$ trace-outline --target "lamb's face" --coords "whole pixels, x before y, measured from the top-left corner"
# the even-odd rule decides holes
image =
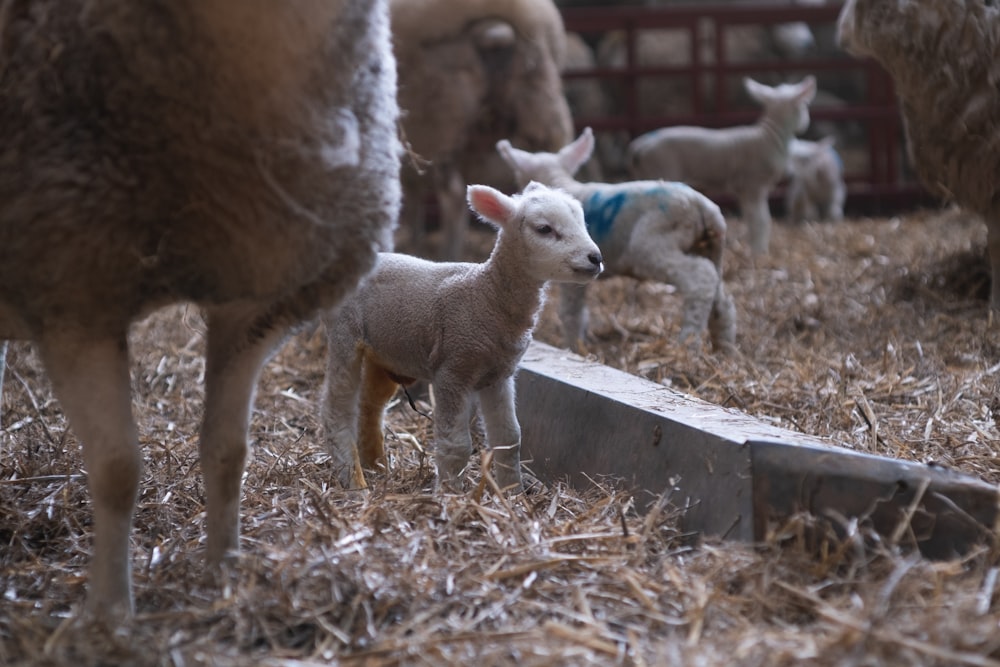
[[[522,197],[520,231],[525,249],[526,270],[536,279],[566,282],[585,283],[595,278],[603,269],[603,260],[600,250],[587,231],[582,207],[578,201],[565,193],[533,184],[528,187]]]
[[[556,154],[543,152],[533,153],[515,148],[506,140],[501,140],[497,145],[497,149],[504,162],[510,167],[514,174],[519,187],[523,188],[533,181],[547,184],[551,182],[553,174],[562,171]]]

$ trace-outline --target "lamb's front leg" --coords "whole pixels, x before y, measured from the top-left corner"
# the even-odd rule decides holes
[[[586,306],[586,284],[563,283],[559,285],[560,294],[559,309],[559,318],[563,331],[564,345],[569,349],[575,352],[581,352],[586,335],[588,320],[588,314]]]
[[[72,428],[81,442],[94,514],[94,533],[87,610],[97,620],[115,624],[132,611],[129,539],[142,462],[131,407],[127,341],[124,331],[117,337],[90,339],[65,332],[45,336],[39,343],[39,350],[55,393],[60,402]]]
[[[259,330],[252,326],[258,311],[236,306],[223,306],[207,310],[208,329],[206,359],[205,404],[199,449],[206,494],[207,561],[210,568],[216,567],[226,558],[237,554],[239,546],[239,507],[242,477],[248,451],[248,428],[257,382],[264,364],[286,335],[284,330]]]
[[[749,231],[750,246],[753,253],[757,255],[767,254],[770,242],[772,222],[769,208],[768,199],[770,188],[762,188],[738,194],[740,210],[743,220],[748,225]]]
[[[504,489],[511,489],[516,492],[522,490],[520,458],[521,431],[516,415],[514,378],[510,377],[479,392],[480,401],[488,444],[493,454],[493,471],[499,486]]]
[[[472,442],[469,427],[472,403],[470,393],[463,387],[456,387],[447,382],[433,382],[435,405],[434,414],[435,452],[435,462],[438,474],[437,485],[439,489],[458,492],[462,490],[463,478],[472,450]]]

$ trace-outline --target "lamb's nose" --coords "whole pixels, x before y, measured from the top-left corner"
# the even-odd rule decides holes
[[[603,262],[602,256],[600,252],[588,254],[588,258],[591,263],[597,267],[600,268]]]

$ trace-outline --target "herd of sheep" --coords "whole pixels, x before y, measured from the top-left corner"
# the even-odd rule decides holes
[[[763,108],[757,124],[725,129],[671,127],[636,138],[620,157],[633,174],[623,183],[580,182],[575,177],[596,150],[589,128],[574,140],[572,117],[560,77],[568,46],[559,13],[548,0],[79,0],[0,0],[0,338],[34,340],[56,395],[82,445],[94,515],[87,613],[112,624],[132,612],[129,539],[142,462],[131,404],[127,334],[130,323],[163,305],[185,300],[202,306],[207,324],[205,403],[199,446],[205,487],[207,566],[216,568],[238,550],[240,494],[254,389],[263,364],[295,327],[320,313],[327,330],[328,369],[321,412],[331,460],[344,487],[364,487],[366,470],[383,466],[383,408],[398,385],[424,379],[435,386],[435,455],[440,487],[458,489],[472,447],[467,427],[473,406],[481,408],[498,482],[511,490],[520,487],[520,432],[514,410],[513,375],[531,337],[547,281],[565,282],[560,309],[567,346],[576,346],[586,330],[585,287],[602,271],[675,284],[683,298],[681,339],[696,345],[704,331],[722,352],[736,347],[735,311],[722,277],[727,226],[717,204],[692,186],[733,193],[750,228],[753,251],[767,253],[770,221],[766,194],[791,170],[788,206],[793,218],[843,216],[842,169],[830,143],[796,140],[809,122],[807,107],[817,93],[813,77],[772,86],[747,79],[746,90]],[[926,183],[987,219],[994,278],[992,306],[1000,309],[1000,216],[994,168],[1000,155],[996,97],[1000,10],[984,0],[848,0],[839,23],[840,38],[851,52],[880,59],[898,83],[912,154]],[[492,255],[484,263],[438,262],[394,252],[399,219],[414,244],[420,243],[429,203],[445,225],[449,260],[459,255],[470,211],[499,230]]]

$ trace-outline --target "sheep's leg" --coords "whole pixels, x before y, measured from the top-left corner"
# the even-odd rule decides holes
[[[351,336],[336,330],[336,319],[326,318],[327,336],[327,366],[321,402],[323,430],[326,446],[331,459],[334,473],[343,487],[349,489],[365,489],[366,485],[357,446],[358,438],[358,400],[362,373],[363,351]]]
[[[992,310],[1000,312],[1000,220],[991,220],[987,220],[987,239],[988,253],[991,265],[991,281],[990,304]]]
[[[461,175],[457,169],[450,165],[442,165],[435,171],[436,181],[436,194],[439,207],[441,224],[445,237],[443,241],[442,259],[452,261],[461,259],[464,251],[466,231],[469,224],[469,211],[466,202],[465,184]]]
[[[580,351],[586,335],[588,315],[586,305],[586,284],[563,283],[558,286],[560,291],[559,316],[563,331],[564,343],[567,348],[576,351]]]
[[[141,471],[141,461],[136,427],[131,408],[129,367],[126,337],[85,340],[65,333],[45,336],[39,343],[40,353],[54,390],[73,429],[81,442],[88,483],[94,510],[94,535],[87,610],[97,619],[114,623],[132,612],[132,605],[129,537]]]
[[[463,474],[468,464],[472,449],[472,442],[469,428],[472,402],[469,394],[463,390],[449,387],[447,382],[434,382],[436,408],[434,412],[435,450],[435,459],[438,475],[437,484],[439,488],[452,491],[461,491]]]
[[[493,469],[496,480],[501,488],[520,491],[522,487],[520,465],[521,430],[516,416],[514,380],[512,377],[479,391],[480,403],[486,430],[487,440],[493,454]]]
[[[206,559],[211,570],[239,551],[239,511],[242,477],[248,452],[248,434],[250,417],[257,383],[264,364],[287,334],[282,330],[257,331],[253,324],[259,312],[235,306],[226,306],[206,309],[207,330],[205,386],[205,403],[199,448],[200,459],[204,478],[206,502]]]
[[[742,219],[747,223],[749,229],[750,245],[754,254],[761,255],[766,254],[769,248],[772,222],[767,198],[770,189],[766,188],[738,195]]]
[[[362,368],[361,392],[359,404],[360,416],[358,423],[358,445],[360,465],[364,468],[373,469],[380,467],[384,470],[388,470],[388,463],[384,449],[384,416],[386,405],[396,392],[398,384],[387,372],[372,359],[370,355],[366,355]]]

